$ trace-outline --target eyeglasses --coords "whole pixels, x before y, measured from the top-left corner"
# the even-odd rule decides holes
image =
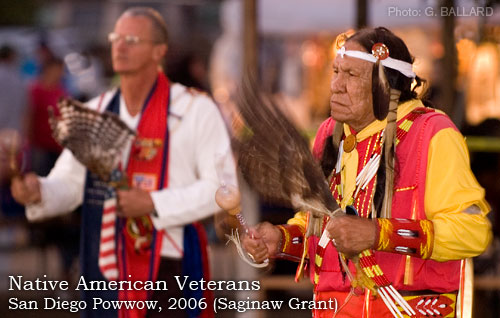
[[[150,42],[154,43],[154,41],[146,39],[141,39],[140,37],[133,35],[123,35],[113,32],[112,32],[108,34],[108,41],[111,43],[117,43],[120,39],[124,40],[126,45],[133,46],[131,45],[136,45],[142,42]]]

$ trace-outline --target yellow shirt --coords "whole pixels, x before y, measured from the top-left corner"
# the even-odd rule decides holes
[[[492,238],[491,225],[486,216],[491,209],[484,198],[484,189],[479,185],[470,168],[468,150],[463,136],[451,127],[441,130],[432,137],[429,147],[426,186],[424,202],[426,217],[433,222],[435,234],[433,252],[430,258],[439,261],[453,260],[476,256],[486,249]],[[305,228],[306,222],[306,212],[299,212],[286,223],[299,225]],[[446,184],[441,180],[447,180]]]
[[[463,135],[451,128],[447,128],[438,132],[431,140],[429,149],[425,198],[424,204],[427,218],[433,221],[434,227],[434,247],[431,259],[442,261],[461,259],[478,255],[487,247],[492,238],[491,225],[486,216],[490,210],[488,203],[484,200],[485,191],[478,183],[470,169],[468,150]],[[446,184],[441,180],[447,180]]]

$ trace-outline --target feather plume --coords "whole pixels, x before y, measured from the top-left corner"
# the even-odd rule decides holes
[[[383,120],[387,117],[389,109],[390,94],[389,93],[390,87],[387,79],[385,73],[384,68],[380,60],[377,60],[373,67],[372,72],[372,83],[373,107],[375,118],[379,120]]]
[[[332,196],[325,178],[319,165],[314,159],[306,141],[280,109],[276,102],[270,97],[263,94],[257,85],[255,79],[247,72],[242,84],[236,105],[245,124],[243,131],[237,138],[233,138],[233,147],[236,151],[238,158],[238,166],[246,182],[266,201],[283,204],[298,210],[309,211],[316,215],[329,215],[338,210],[338,206]]]
[[[54,138],[60,145],[70,150],[78,161],[79,161],[103,181],[109,181],[113,170],[117,168],[121,159],[121,155],[127,143],[134,138],[135,132],[132,130],[114,114],[109,112],[100,113],[96,111],[89,109],[79,102],[71,99],[62,99],[57,105],[61,113],[60,117],[56,118],[52,109],[49,109],[50,123]]]
[[[390,89],[390,100],[387,118],[387,124],[384,136],[384,150],[385,172],[385,191],[383,204],[381,213],[381,217],[386,218],[391,218],[391,210],[394,186],[395,148],[395,142],[397,114],[397,108],[401,91],[394,89]]]

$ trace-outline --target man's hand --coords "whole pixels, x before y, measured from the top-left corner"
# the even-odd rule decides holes
[[[146,191],[136,188],[126,190],[117,190],[118,207],[117,212],[118,215],[124,217],[140,217],[146,215],[151,214],[154,209],[154,204],[151,197],[150,193]]]
[[[251,228],[248,234],[243,237],[242,242],[243,247],[248,253],[252,255],[256,263],[262,263],[263,261],[272,257],[278,253],[279,244],[281,237],[281,233],[279,229],[268,222],[264,222],[259,224],[256,228]]]
[[[373,220],[347,215],[346,216],[336,217],[331,220],[327,225],[327,230],[329,233],[329,237],[333,239],[336,246],[337,250],[349,257],[354,256],[367,249],[373,248],[375,241],[377,228]]]
[[[23,176],[17,176],[12,179],[11,186],[11,192],[14,199],[20,204],[25,206],[27,205],[39,203],[42,199],[41,194],[40,183],[36,174],[32,173],[29,173]]]

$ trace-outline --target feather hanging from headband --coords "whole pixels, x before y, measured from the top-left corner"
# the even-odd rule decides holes
[[[394,178],[395,156],[396,129],[397,113],[397,108],[401,92],[398,90],[390,88],[390,100],[388,109],[387,122],[384,137],[384,149],[385,171],[385,191],[382,209],[381,212],[381,217],[386,218],[391,218],[391,212],[392,202],[394,187]]]
[[[254,78],[250,75],[245,75],[237,102],[238,109],[246,126],[239,137],[233,139],[233,147],[236,151],[238,158],[238,166],[244,178],[253,189],[266,201],[283,204],[294,208],[298,210],[309,211],[316,215],[329,215],[338,210],[338,206],[332,196],[325,178],[319,165],[313,157],[306,140],[286,117],[273,99],[261,93]]]
[[[382,120],[386,118],[388,114],[389,110],[389,99],[390,101],[389,92],[390,88],[385,73],[384,68],[380,60],[377,60],[373,67],[372,76],[372,85],[373,107],[374,115],[377,120]]]
[[[384,159],[385,175],[384,196],[380,216],[384,218],[391,218],[391,210],[393,193],[394,175],[395,160],[394,156],[395,150],[395,138],[396,130],[397,108],[401,91],[391,88],[386,76],[385,70],[382,61],[389,57],[390,53],[386,45],[382,43],[375,43],[372,48],[372,55],[376,57],[376,61],[373,67],[372,76],[372,91],[374,116],[379,120],[387,119],[387,124],[385,129],[383,147],[384,151],[383,155]]]

